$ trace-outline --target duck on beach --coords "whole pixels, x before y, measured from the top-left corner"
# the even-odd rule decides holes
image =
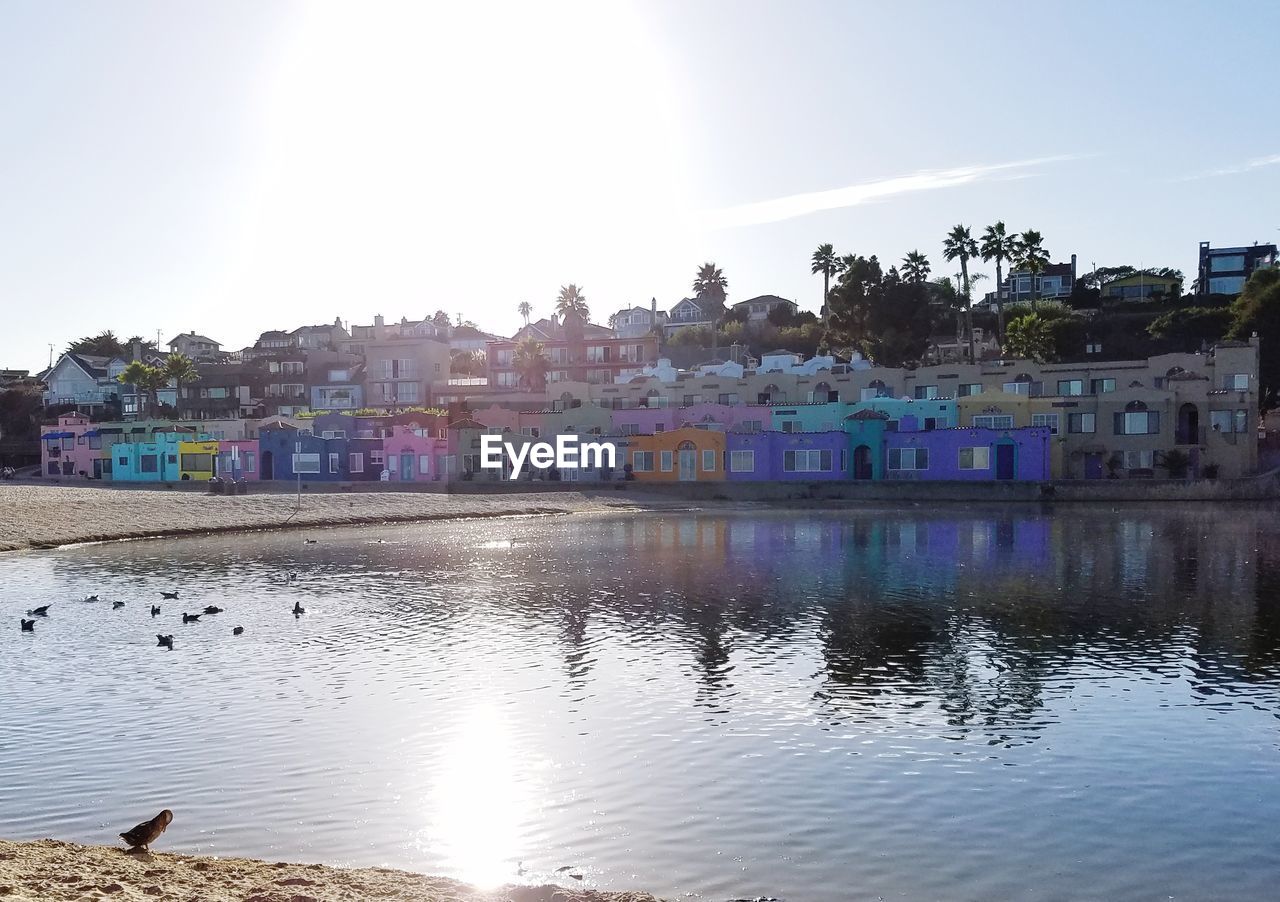
[[[235,626],[232,631],[233,635],[238,636],[244,633],[244,626]]]
[[[27,611],[28,616],[36,617],[37,616],[47,616],[50,605],[44,605]]]
[[[179,595],[178,591],[174,591],[170,592],[166,591],[160,591],[161,599],[170,600],[174,600],[178,599]]]
[[[174,639],[173,635],[161,635],[157,634],[158,643],[157,644],[158,647],[165,647],[172,651],[174,647]]]
[[[113,610],[118,609],[124,607],[126,603],[122,601],[115,601],[112,606]]]
[[[35,623],[34,619],[24,619],[20,618],[21,626],[21,631],[28,632],[34,632],[34,627]]]
[[[201,616],[200,614],[191,614],[184,612],[182,616],[182,621],[185,625],[187,623],[198,622]]]
[[[155,817],[148,821],[141,823],[119,835],[130,848],[131,852],[138,850],[149,852],[148,846],[160,837],[174,818],[170,809],[164,809]]]

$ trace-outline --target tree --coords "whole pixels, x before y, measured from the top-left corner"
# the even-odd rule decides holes
[[[34,385],[23,385],[19,384],[0,391],[0,440],[8,442],[33,441],[38,439],[40,418],[43,411],[42,392]]]
[[[926,256],[917,250],[913,250],[904,256],[902,272],[905,280],[917,285],[927,280],[931,270],[931,266]]]
[[[517,343],[513,357],[513,366],[519,375],[521,385],[528,391],[545,391],[550,362],[544,353],[544,345],[535,339],[527,338]]]
[[[451,318],[447,312],[442,310],[437,310],[432,316],[430,321],[435,325],[442,328],[449,328],[452,324]]]
[[[710,261],[700,267],[692,286],[699,305],[703,311],[713,323],[719,322],[725,312],[727,293],[727,281],[721,270]]]
[[[158,347],[156,340],[148,340],[140,336],[136,335],[130,337],[125,343],[124,348],[125,354],[120,356],[125,356],[132,360],[133,349],[136,344],[144,355],[148,353],[159,354]]]
[[[169,354],[164,363],[163,372],[167,380],[173,380],[175,384],[175,399],[180,411],[182,384],[199,381],[200,374],[193,361],[185,355],[176,352]]]
[[[73,342],[66,348],[67,352],[92,356],[111,357],[125,357],[126,349],[112,330],[105,330],[97,335],[84,337]]]
[[[820,244],[811,257],[811,274],[822,274],[824,281],[823,298],[821,310],[822,316],[825,321],[827,314],[827,307],[830,290],[830,280],[838,273],[838,265],[833,245],[829,243]]]
[[[483,350],[456,350],[451,353],[450,373],[454,375],[463,376],[483,376],[486,371],[486,362]]]
[[[1147,330],[1152,337],[1176,342],[1179,351],[1194,352],[1204,345],[1210,345],[1222,339],[1232,327],[1235,317],[1231,308],[1181,307],[1163,314],[1150,323]]]
[[[1039,276],[1050,263],[1049,253],[1043,246],[1043,239],[1039,231],[1029,230],[1024,232],[1015,239],[1014,258],[1015,265],[1030,274],[1032,289],[1031,307],[1033,312],[1037,311],[1040,294]]]
[[[1005,325],[1004,320],[1002,293],[1004,275],[1003,263],[1012,259],[1016,248],[1016,238],[1007,234],[1004,221],[998,221],[984,230],[979,250],[983,262],[996,261],[996,290],[995,295],[997,310],[997,337],[1003,343]]]
[[[572,283],[561,288],[557,298],[555,308],[562,321],[566,315],[572,312],[582,319],[585,324],[589,319],[589,310],[585,295],[577,285]]]
[[[965,308],[965,327],[968,335],[969,357],[970,364],[976,362],[973,334],[971,289],[967,265],[969,259],[977,257],[979,252],[976,241],[972,238],[969,228],[958,223],[948,234],[943,244],[945,258],[950,261],[959,259],[961,266],[961,292]]]
[[[525,325],[528,326],[530,322],[530,315],[532,311],[532,305],[527,301],[522,301],[518,306],[518,311],[522,317]]]
[[[894,268],[884,274],[875,255],[869,258],[852,256],[831,293],[829,328],[834,343],[855,346],[880,366],[898,366],[919,361],[927,347],[931,321],[926,284],[904,282]]]
[[[157,391],[167,383],[168,378],[160,368],[149,365],[139,361],[131,361],[116,378],[122,384],[134,386],[139,395],[139,414],[145,415],[151,409],[151,404],[148,400],[148,395],[154,396]]]
[[[1227,335],[1229,339],[1247,341],[1256,333],[1260,341],[1259,377],[1260,381],[1260,406],[1267,410],[1275,405],[1280,384],[1280,354],[1276,350],[1280,345],[1280,268],[1271,267],[1257,270],[1252,274],[1231,309],[1235,319]]]
[[[1053,339],[1049,322],[1036,311],[1015,317],[1008,323],[1004,348],[1005,355],[1017,358],[1028,359],[1038,363],[1051,362],[1054,357]]]

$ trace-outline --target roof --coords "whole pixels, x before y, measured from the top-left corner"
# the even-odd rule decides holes
[[[534,338],[546,341],[562,341],[566,339],[563,323],[553,323],[546,317],[521,328],[512,338],[507,340],[518,341],[528,338]],[[602,339],[614,337],[611,329],[588,322],[583,324],[583,337],[589,339]]]
[[[1126,276],[1114,278],[1102,283],[1103,288],[1117,284],[1131,282],[1139,283],[1148,282],[1152,282],[1177,283],[1183,281],[1180,278],[1171,276],[1162,276],[1149,273],[1134,273]]]
[[[488,427],[473,419],[468,418],[465,418],[449,423],[447,429],[487,429]]]
[[[788,356],[803,356],[796,352],[784,349],[778,349],[771,351],[762,353],[761,357]]]
[[[89,375],[96,377],[107,377],[110,363],[113,358],[103,356],[87,355],[70,352],[66,352],[63,357],[71,360]]]
[[[198,341],[210,343],[220,347],[220,343],[210,338],[193,332],[182,333],[169,341],[167,345],[172,345],[176,343],[181,339],[186,339],[192,341]]]
[[[862,409],[846,417],[845,420],[856,420],[860,421],[871,420],[889,420],[888,414],[871,409]]]
[[[732,308],[735,308],[755,303],[766,303],[772,305],[783,304],[787,304],[795,306],[795,302],[785,298],[776,295],[766,294],[738,302],[731,305]]]

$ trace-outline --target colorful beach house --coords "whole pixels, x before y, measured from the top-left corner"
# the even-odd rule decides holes
[[[258,466],[259,442],[255,439],[239,439],[217,441],[217,476],[224,479],[254,481],[260,478]]]
[[[216,475],[217,458],[219,450],[219,442],[206,437],[194,438],[188,436],[188,440],[178,442],[179,464],[179,479],[186,480],[208,481]]]
[[[843,423],[850,452],[849,477],[855,480],[879,480],[885,478],[885,435],[889,428],[889,414],[864,407],[845,417]]]
[[[91,424],[87,416],[75,412],[59,415],[56,427],[46,427],[41,436],[43,464],[41,469],[44,476],[57,479],[70,478],[100,478],[102,474],[102,439],[100,431]]]
[[[1034,481],[1048,480],[1051,475],[1051,431],[1043,426],[1005,429],[980,427],[922,430],[911,417],[904,417],[896,431],[885,432],[885,472],[888,479],[948,481],[998,481],[1011,480]]]
[[[788,433],[770,431],[757,433],[729,433],[726,437],[727,479],[746,481],[829,481],[846,479],[848,463],[848,437],[844,431]]]
[[[181,480],[180,445],[192,441],[193,435],[187,432],[155,432],[131,441],[118,441],[111,445],[112,465],[112,480],[116,482],[165,482]]]
[[[671,431],[632,436],[629,440],[627,460],[637,481],[723,481],[726,477],[723,463],[726,449],[726,434],[718,430],[683,427]]]
[[[395,424],[391,429],[391,434],[381,440],[390,481],[401,482],[415,482],[438,481],[444,478],[446,473],[448,450],[448,438],[432,434],[428,430]]]

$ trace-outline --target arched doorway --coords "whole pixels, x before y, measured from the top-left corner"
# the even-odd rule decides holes
[[[1199,417],[1197,405],[1191,403],[1185,403],[1179,408],[1175,444],[1199,444]]]
[[[775,384],[770,383],[758,394],[758,403],[762,404],[779,403],[786,403],[785,393]]]
[[[858,480],[869,480],[873,478],[873,467],[870,447],[866,445],[859,445],[854,449],[853,462],[853,479]]]
[[[689,441],[679,443],[678,450],[678,480],[683,481],[695,481],[697,477],[697,451],[695,445]]]
[[[273,468],[274,464],[273,457],[273,452],[269,450],[264,450],[261,455],[260,479],[265,480],[270,480],[274,478]]]
[[[839,402],[839,395],[837,391],[833,391],[830,386],[825,380],[816,384],[811,394],[811,401],[819,403],[835,402]]]

